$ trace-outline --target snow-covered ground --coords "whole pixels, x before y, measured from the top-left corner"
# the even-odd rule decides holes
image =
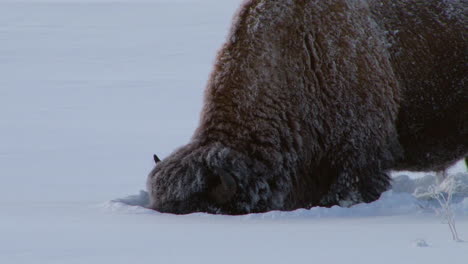
[[[187,142],[197,124],[204,86],[217,50],[222,43],[239,0],[0,0],[0,263],[81,263],[344,263],[468,263],[468,243],[452,243],[449,228],[429,209],[431,202],[417,200],[410,194],[396,190],[385,193],[379,201],[350,208],[313,209],[233,217],[196,214],[185,216],[164,215],[141,207],[148,199],[143,192],[146,176],[153,164],[152,157],[153,151],[163,158],[178,146]],[[461,238],[468,239],[468,199],[460,199],[453,206],[457,216],[457,227]],[[422,181],[409,180],[399,177],[400,191],[410,184],[423,185]],[[450,173],[466,172],[465,164],[459,163]],[[411,174],[411,178],[422,176]]]

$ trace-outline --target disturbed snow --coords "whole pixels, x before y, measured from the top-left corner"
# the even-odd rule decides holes
[[[443,183],[438,183],[436,176],[432,174],[428,174],[423,177],[413,179],[406,175],[401,175],[394,177],[392,189],[384,193],[379,200],[368,204],[358,204],[348,208],[336,206],[329,208],[316,207],[309,209],[301,209],[290,212],[282,212],[278,211],[259,214],[253,214],[241,217],[249,219],[254,218],[269,218],[273,219],[278,218],[289,218],[304,217],[308,218],[323,217],[360,217],[383,216],[392,216],[410,214],[419,214],[431,212],[440,206],[432,196],[431,188],[435,188],[437,191],[447,193],[451,180],[456,180],[458,184],[453,196],[452,207],[455,213],[461,216],[465,215],[468,216],[468,173],[459,172],[459,173],[450,174]],[[104,204],[103,206],[113,211],[133,212],[144,213],[156,213],[155,211],[145,208],[149,202],[148,192],[141,190],[139,194],[128,196],[124,198],[115,199]]]

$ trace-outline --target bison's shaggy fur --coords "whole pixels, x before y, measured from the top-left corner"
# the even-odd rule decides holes
[[[150,207],[163,212],[179,213],[202,212],[233,214],[325,206],[342,205],[374,201],[390,186],[388,171],[394,169],[427,170],[441,170],[467,154],[468,121],[466,78],[467,69],[466,20],[466,1],[406,0],[247,0],[236,15],[228,40],[220,51],[206,90],[205,101],[199,126],[189,144],[181,148],[155,166],[148,178],[148,188],[151,199]]]

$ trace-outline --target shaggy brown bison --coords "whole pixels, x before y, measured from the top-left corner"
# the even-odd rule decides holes
[[[156,165],[149,175],[148,188],[151,199],[150,207],[159,211],[180,214],[198,212],[240,214],[321,206],[344,205],[375,201],[389,186],[388,170],[441,170],[468,154],[468,98],[465,84],[467,72],[466,15],[467,1],[420,0],[249,0],[244,3],[235,17],[231,31],[217,58],[213,72],[207,85],[204,105],[199,126],[190,142]]]

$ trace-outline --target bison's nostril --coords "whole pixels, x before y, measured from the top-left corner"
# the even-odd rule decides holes
[[[234,178],[231,174],[224,171],[220,169],[219,168],[216,172],[218,177],[219,177],[219,182],[210,190],[210,194],[215,201],[220,204],[224,204],[230,201],[235,194],[237,190],[237,186],[236,182]]]

